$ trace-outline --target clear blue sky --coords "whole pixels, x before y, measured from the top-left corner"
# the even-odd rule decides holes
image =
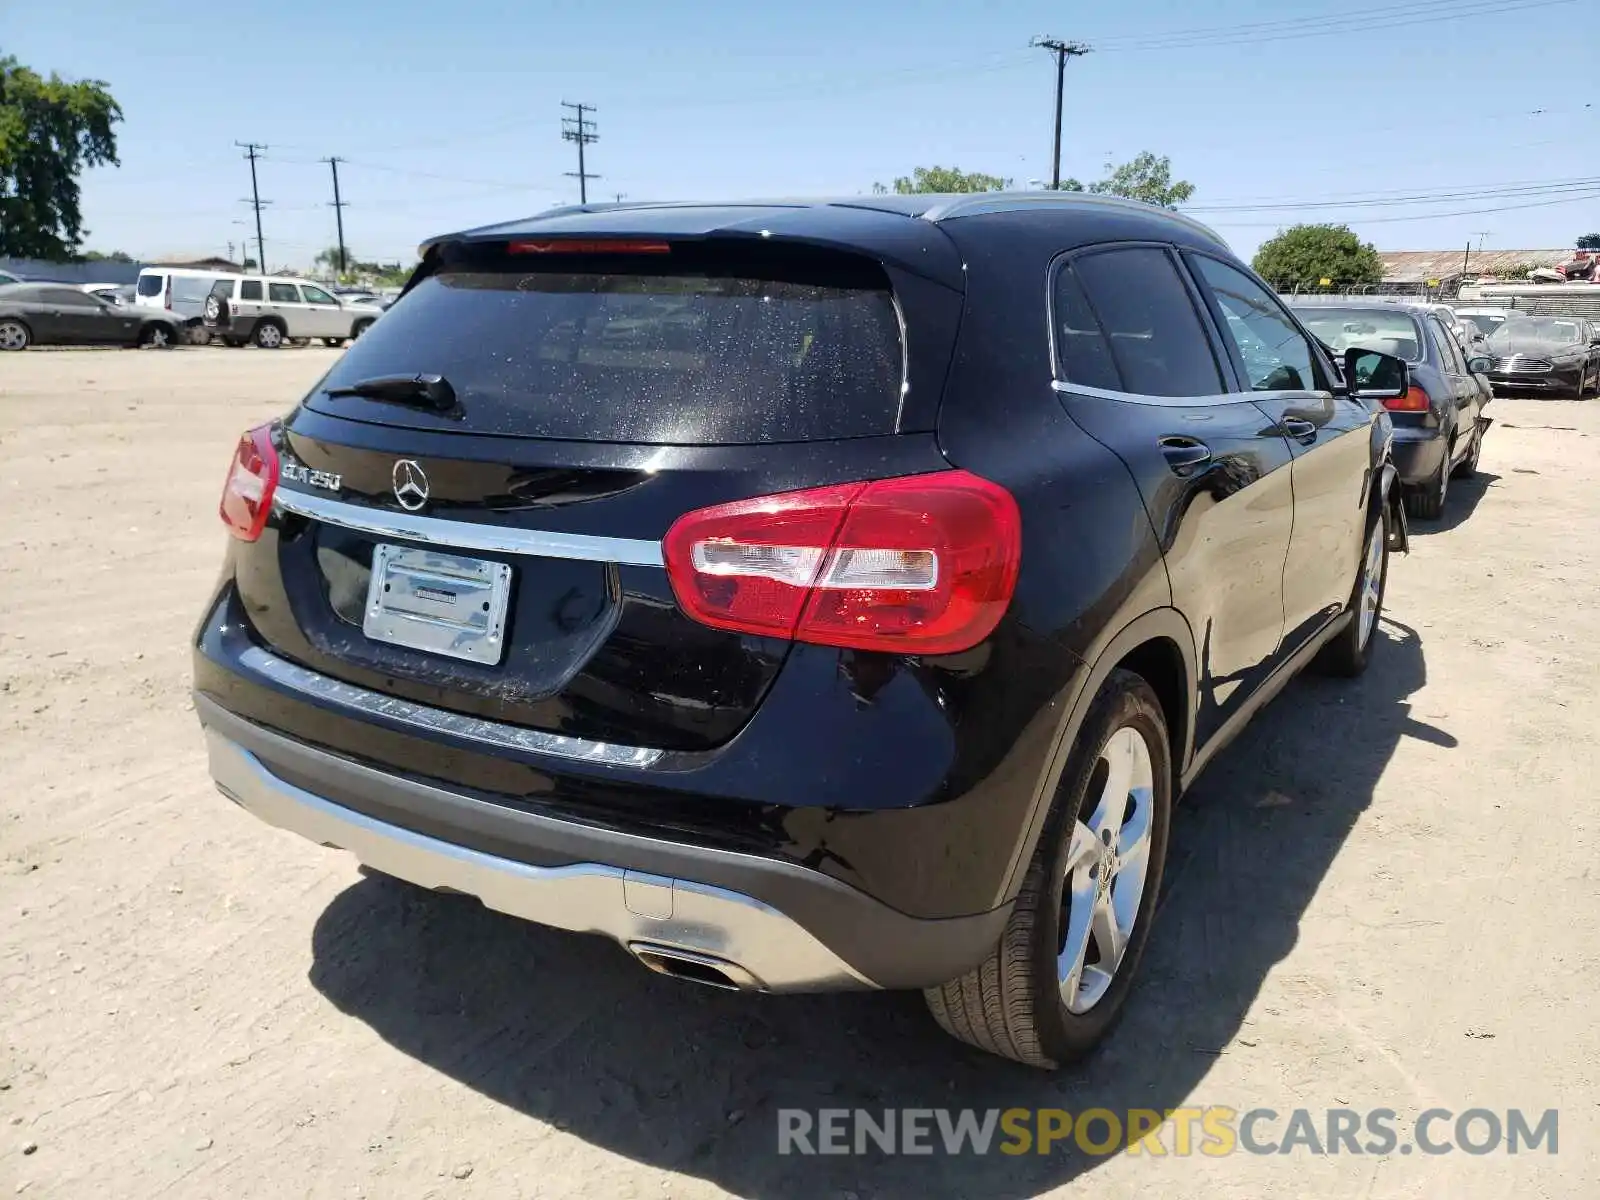
[[[484,3],[480,0],[232,3],[0,0],[0,50],[39,70],[108,81],[127,115],[119,130],[122,165],[84,176],[87,246],[142,255],[222,253],[247,234],[249,173],[235,139],[270,146],[259,166],[269,266],[304,265],[335,238],[326,155],[341,155],[347,242],[362,258],[409,258],[417,242],[433,232],[522,215],[576,198],[574,148],[560,139],[561,100],[595,104],[601,141],[590,149],[593,195],[649,199],[863,192],[920,164],[952,165],[1012,177],[1020,187],[1049,175],[1054,69],[1047,52],[1027,48],[1035,33],[1085,41],[1097,50],[1068,66],[1063,173],[1085,178],[1146,148],[1171,156],[1176,173],[1198,185],[1191,209],[1247,255],[1279,226],[1301,220],[1344,220],[1381,248],[1451,249],[1486,231],[1485,248],[1561,247],[1600,225],[1600,68],[1593,64],[1593,0],[1280,0],[1137,0],[1117,5],[872,3],[817,0],[775,6],[741,0]],[[1388,200],[1371,207],[1245,208],[1241,205],[1321,204],[1355,198]]]

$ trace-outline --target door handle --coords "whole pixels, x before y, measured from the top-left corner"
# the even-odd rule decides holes
[[[1159,443],[1162,453],[1171,469],[1179,475],[1187,475],[1196,468],[1210,461],[1212,456],[1208,446],[1198,440],[1185,436],[1173,435],[1160,438]]]
[[[1292,417],[1284,417],[1280,423],[1280,427],[1285,435],[1303,443],[1308,443],[1315,438],[1319,428],[1314,422],[1300,418]]]

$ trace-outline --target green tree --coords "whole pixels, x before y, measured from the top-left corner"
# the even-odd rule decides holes
[[[104,262],[122,264],[131,264],[136,261],[129,255],[119,250],[108,253],[94,250],[89,250],[84,252],[78,257],[78,261],[86,263]]]
[[[1171,158],[1144,151],[1128,162],[1114,167],[1107,163],[1108,174],[1105,178],[1089,185],[1086,189],[1078,187],[1067,188],[1067,182],[1063,182],[1063,190],[1086,190],[1091,193],[1113,195],[1173,209],[1193,197],[1195,187],[1190,181],[1172,179]]]
[[[934,167],[915,167],[910,177],[896,177],[891,188],[876,182],[873,187],[874,194],[885,194],[892,190],[896,194],[942,193],[965,193],[1001,191],[1011,186],[1012,180],[979,172],[966,173],[956,168]]]
[[[1586,250],[1600,250],[1600,232],[1595,233],[1590,233],[1580,236],[1576,242],[1576,248]]]
[[[102,81],[66,82],[53,73],[47,80],[9,56],[0,56],[0,254],[56,260],[70,259],[81,242],[83,233],[77,176],[86,167],[118,164],[113,126],[122,119],[122,111]]]
[[[1325,278],[1336,288],[1375,284],[1381,281],[1383,273],[1382,263],[1373,245],[1362,242],[1348,226],[1331,224],[1302,224],[1283,230],[1260,247],[1252,264],[1257,273],[1279,290],[1316,289]]]

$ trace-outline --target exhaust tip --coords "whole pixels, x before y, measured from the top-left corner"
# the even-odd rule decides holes
[[[761,991],[757,981],[748,971],[734,963],[697,952],[664,946],[630,942],[627,947],[637,960],[654,972],[724,990],[739,991]]]

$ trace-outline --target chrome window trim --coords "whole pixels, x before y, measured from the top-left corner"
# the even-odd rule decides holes
[[[1051,380],[1052,390],[1059,394],[1080,394],[1103,399],[1166,407],[1214,407],[1224,405],[1248,404],[1265,400],[1314,398],[1320,401],[1330,401],[1335,397],[1331,391],[1307,389],[1269,392],[1231,391],[1210,395],[1188,396],[1159,396],[1105,389],[1061,380]]]
[[[307,517],[326,523],[378,536],[463,550],[657,567],[665,565],[660,541],[522,529],[468,522],[376,509],[280,487],[274,492],[273,510]]]
[[[340,681],[288,662],[258,646],[250,646],[239,654],[240,665],[292,691],[412,727],[449,735],[485,745],[607,765],[640,768],[652,767],[666,754],[664,750],[594,741],[517,726],[421,705]]]

